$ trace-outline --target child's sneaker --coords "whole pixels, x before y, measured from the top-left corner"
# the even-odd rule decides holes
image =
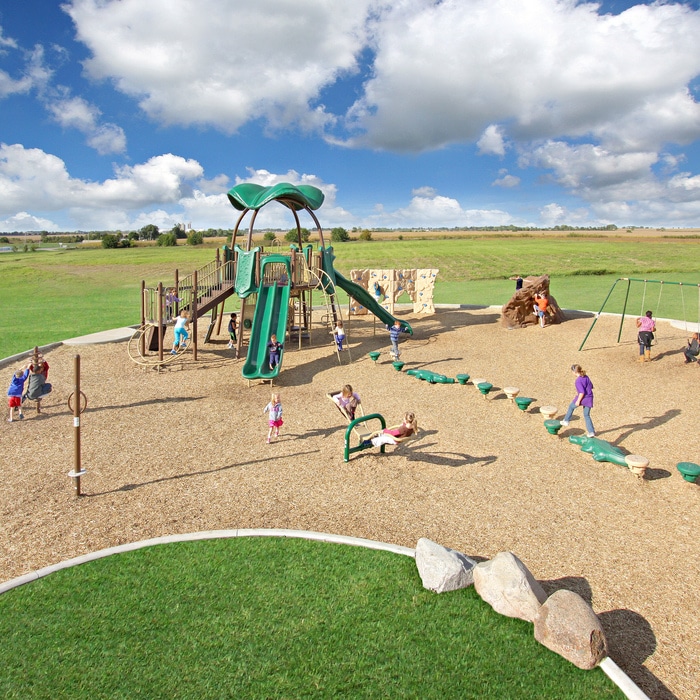
[[[595,433],[593,432],[587,432],[586,436],[589,438],[591,438],[595,437]]]
[[[564,427],[568,427],[569,425],[569,421],[563,420],[561,422],[561,426]]]
[[[271,442],[270,438],[268,437],[266,441],[268,444]]]
[[[23,413],[19,413],[19,420],[24,420],[25,417]]]
[[[177,355],[177,351],[174,349],[172,350],[171,350],[170,354],[173,355]]]

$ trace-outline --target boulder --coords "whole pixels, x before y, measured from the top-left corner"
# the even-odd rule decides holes
[[[581,669],[593,669],[607,656],[607,643],[601,623],[590,605],[576,593],[566,590],[559,590],[549,597],[540,608],[534,620],[534,635],[538,642],[560,655]]]
[[[532,622],[535,618],[540,607],[547,597],[544,590],[521,561],[512,552],[501,552],[491,560],[477,564],[473,573],[474,585],[477,592],[485,602],[489,603],[495,611],[506,616],[522,619]]]
[[[501,323],[508,329],[520,328],[538,324],[538,318],[534,311],[534,300],[535,294],[546,293],[549,300],[546,320],[546,324],[555,324],[562,323],[566,318],[563,312],[557,303],[555,298],[549,293],[550,280],[548,274],[538,277],[525,277],[522,289],[516,291],[512,298],[502,307]]]
[[[473,572],[476,562],[462,553],[440,545],[426,538],[421,538],[418,542],[416,548],[416,563],[424,588],[440,593],[465,588],[473,583]]]

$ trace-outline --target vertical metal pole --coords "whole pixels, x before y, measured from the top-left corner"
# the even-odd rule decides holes
[[[141,328],[144,329],[146,321],[145,314],[145,282],[146,281],[142,280],[141,285]],[[139,353],[141,357],[145,357],[145,332],[142,332],[139,342]]]
[[[179,272],[176,268],[174,277],[175,279],[175,285],[174,294],[176,298],[179,298]],[[173,314],[176,318],[179,314],[179,302],[175,301],[173,305]]]
[[[157,301],[158,305],[157,316],[158,350],[158,356],[159,362],[163,362],[163,344],[164,340],[163,325],[163,283],[159,281],[157,291]]]
[[[622,312],[620,324],[617,341],[619,344],[620,340],[623,326],[628,299],[630,288],[631,283],[629,279],[627,279],[628,284],[627,285],[626,293]]]
[[[193,291],[191,307],[192,319],[192,337],[191,341],[193,344],[193,358],[196,362],[198,358],[197,353],[197,308],[198,286],[198,277],[196,269],[193,274]]]
[[[74,356],[74,391],[73,395],[74,399],[73,414],[74,436],[74,467],[72,473],[76,497],[81,495],[81,474],[84,473],[81,468],[81,443],[80,420],[81,397],[80,380],[80,354]]]

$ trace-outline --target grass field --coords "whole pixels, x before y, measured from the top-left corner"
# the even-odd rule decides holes
[[[582,671],[536,642],[529,622],[499,616],[471,588],[438,595],[423,589],[412,558],[362,548],[285,538],[239,538],[162,545],[115,556],[59,572],[0,596],[0,695],[4,698],[212,698],[373,697],[430,698],[622,698],[622,694],[600,669]]]
[[[424,267],[440,269],[434,297],[438,303],[501,304],[510,298],[514,286],[507,278],[516,273],[527,275],[549,274],[552,279],[551,291],[561,306],[598,311],[615,279],[626,276],[699,284],[700,238],[628,240],[612,237],[536,237],[480,236],[463,238],[433,238],[360,242],[335,244],[337,270],[347,275],[351,268]],[[0,358],[40,345],[113,327],[136,324],[139,320],[139,287],[142,279],[149,285],[172,283],[176,267],[182,276],[211,261],[215,253],[212,247],[181,246],[174,248],[141,247],[115,250],[92,248],[0,255],[0,272],[3,282],[0,292],[0,304],[5,312],[0,323]],[[643,305],[659,316],[698,321],[698,287],[683,288],[668,286],[660,290],[660,285],[633,285],[627,311],[638,316]],[[606,311],[621,311],[625,293],[620,284]]]

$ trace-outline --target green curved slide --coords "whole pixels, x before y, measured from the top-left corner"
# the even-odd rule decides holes
[[[378,302],[369,292],[359,285],[349,280],[334,268],[333,263],[335,257],[332,246],[321,249],[324,270],[328,275],[335,286],[339,287],[363,306],[385,324],[391,326],[397,320],[406,331],[412,336],[413,332],[409,323],[396,318],[392,315],[383,307]]]
[[[263,258],[256,304],[246,360],[242,370],[243,377],[247,379],[272,379],[278,375],[283,361],[284,347],[280,353],[280,362],[273,370],[269,369],[267,344],[272,334],[276,335],[279,342],[284,343],[286,332],[291,280],[290,257],[282,255],[270,255]],[[282,285],[277,284],[265,285],[264,268],[273,263],[286,265],[286,284]]]

